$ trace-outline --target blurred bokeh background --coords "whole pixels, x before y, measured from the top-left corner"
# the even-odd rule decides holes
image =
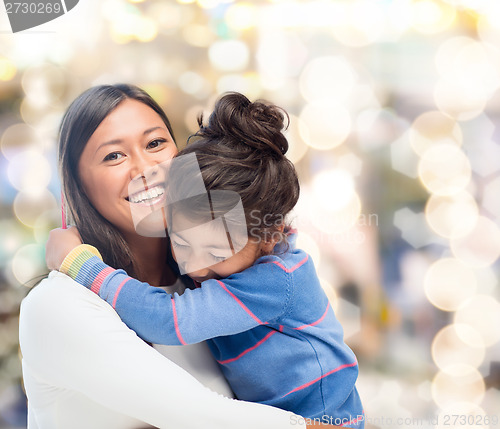
[[[196,116],[202,111],[209,111],[216,96],[227,90],[243,91],[250,99],[265,98],[285,108],[291,116],[289,156],[299,171],[303,191],[293,219],[300,232],[299,244],[312,255],[326,291],[344,327],[347,341],[360,361],[359,387],[370,427],[470,427],[493,428],[500,424],[500,290],[498,284],[500,245],[500,93],[500,2],[493,0],[91,0],[82,0],[69,14],[35,29],[12,35],[4,6],[0,11],[0,428],[25,428],[26,415],[18,348],[18,306],[28,291],[45,273],[44,246],[49,229],[60,226],[60,190],[56,159],[57,128],[65,108],[83,90],[100,83],[132,82],[146,89],[166,109],[181,147],[196,127]]]

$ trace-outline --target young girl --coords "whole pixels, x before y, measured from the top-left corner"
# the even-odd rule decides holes
[[[200,287],[173,295],[129,277],[123,270],[115,270],[103,263],[93,248],[83,245],[71,250],[60,269],[113,305],[124,322],[148,342],[175,345],[195,343],[206,340],[238,399],[272,405],[322,422],[356,428],[364,427],[363,409],[355,385],[359,368],[354,354],[343,341],[343,331],[320,284],[311,258],[304,252],[294,247],[295,232],[284,224],[284,219],[296,204],[299,194],[299,184],[293,164],[285,157],[289,144],[282,132],[285,115],[278,107],[260,102],[251,103],[243,94],[231,93],[219,99],[206,127],[200,124],[197,140],[177,155],[195,155],[207,194],[188,198],[182,198],[198,178],[184,176],[180,182],[170,173],[167,183],[174,203],[167,208],[169,233],[173,254],[182,270],[188,273]],[[218,197],[222,191],[236,193],[241,200],[248,240],[241,240],[239,224],[238,201]],[[208,198],[210,217],[202,210],[185,210],[185,206],[198,207],[197,200]],[[61,239],[58,245],[64,250],[67,245]]]

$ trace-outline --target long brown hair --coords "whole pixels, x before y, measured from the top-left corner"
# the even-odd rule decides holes
[[[125,84],[116,85],[103,85],[90,88],[74,100],[67,110],[62,120],[59,136],[59,161],[63,190],[67,207],[67,222],[76,225],[83,241],[98,248],[102,255],[104,262],[116,268],[125,269],[131,275],[137,275],[137,267],[135,267],[130,248],[121,233],[95,209],[85,192],[78,173],[78,165],[83,151],[89,139],[104,119],[122,102],[127,99],[134,99],[144,104],[152,109],[161,117],[175,142],[172,128],[166,115],[159,105],[143,90],[133,85]]]

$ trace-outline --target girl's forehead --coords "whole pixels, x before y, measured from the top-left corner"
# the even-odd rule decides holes
[[[199,212],[194,215],[188,211],[175,207],[172,211],[170,230],[171,234],[175,234],[186,240],[195,238],[199,236],[199,242],[206,241],[205,238],[214,239],[219,235],[224,235],[225,231],[224,224],[220,217],[214,219],[208,214],[204,216]]]
[[[220,219],[216,219],[209,222],[200,224],[190,228],[179,230],[174,229],[173,234],[178,237],[187,242],[192,246],[205,247],[208,245],[213,245],[213,247],[217,247],[228,246],[227,236],[224,229],[224,226]]]

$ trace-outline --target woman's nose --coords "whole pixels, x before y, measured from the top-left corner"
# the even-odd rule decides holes
[[[132,160],[130,172],[131,179],[142,177],[148,181],[156,177],[158,173],[159,169],[158,163],[144,156],[140,156],[136,157]]]

